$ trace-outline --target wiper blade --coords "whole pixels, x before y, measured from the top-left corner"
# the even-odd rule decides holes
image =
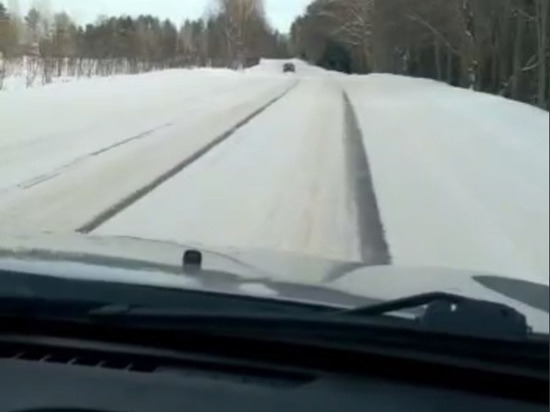
[[[224,310],[203,308],[195,309],[180,309],[140,307],[121,305],[108,305],[92,309],[88,313],[89,319],[94,322],[132,328],[151,328],[178,331],[220,332],[235,335],[242,333],[246,335],[252,334],[260,337],[295,338],[301,336],[333,337],[356,340],[358,336],[368,337],[374,329],[392,330],[401,335],[407,327],[414,329],[418,326],[405,319],[377,318],[366,320],[335,316],[340,311],[336,310],[321,313],[306,311],[297,311],[293,313],[279,313],[271,311],[264,312],[258,311],[228,309]]]
[[[463,335],[479,338],[514,340],[524,340],[533,336],[525,316],[511,307],[490,301],[478,300],[459,295],[439,292],[411,296],[378,304],[341,311],[331,311],[322,313],[300,312],[281,314],[276,313],[209,310],[202,308],[198,310],[178,310],[120,305],[109,305],[89,310],[88,315],[100,321],[120,322],[133,324],[152,323],[178,327],[189,326],[241,328],[263,329],[267,325],[280,325],[292,328],[303,326],[342,329],[342,328],[359,330],[370,325],[381,325],[406,328],[453,335]],[[379,316],[390,313],[409,310],[425,306],[425,308],[414,320]]]
[[[118,305],[111,305],[95,308],[87,313],[92,319],[102,322],[113,322],[128,325],[148,325],[178,328],[193,328],[256,331],[269,331],[271,327],[288,332],[302,329],[360,333],[371,327],[390,327],[395,329],[412,330],[491,339],[525,341],[533,336],[524,315],[512,308],[501,304],[473,299],[458,295],[437,292],[408,297],[379,304],[343,311],[338,310],[321,313],[301,312],[278,314],[278,313],[226,310],[179,310]],[[393,312],[417,308],[423,306],[427,306],[422,314],[414,319],[403,319],[398,317],[376,316]]]
[[[459,334],[489,338],[512,339],[523,339],[528,337],[532,332],[524,315],[510,306],[489,301],[473,299],[461,295],[439,292],[433,292],[410,296],[403,298],[381,303],[338,312],[340,316],[358,317],[362,318],[387,314],[426,306],[424,313],[417,318],[417,322],[422,326],[430,330],[454,334]]]
[[[63,324],[63,330],[72,331],[70,327],[113,330],[143,331],[149,335],[152,331],[182,337],[193,336],[213,338],[218,337],[305,345],[354,351],[388,351],[393,353],[424,352],[433,356],[481,359],[495,365],[516,365],[522,368],[528,367],[548,376],[548,342],[531,339],[510,340],[494,339],[483,340],[475,336],[457,336],[424,328],[419,322],[397,317],[378,316],[366,317],[342,316],[338,309],[324,312],[298,311],[288,312],[240,310],[236,308],[163,308],[124,304],[114,304],[94,302],[75,303],[70,301],[33,303],[29,300],[22,299],[17,310],[0,310],[0,320],[9,320],[2,325],[9,330],[23,318],[31,325],[36,324],[41,327]],[[54,304],[46,311],[43,303]],[[17,321],[11,324],[10,319]]]
[[[273,311],[255,312],[229,309],[222,311],[218,309],[187,309],[161,308],[125,305],[106,305],[90,309],[87,314],[94,321],[121,323],[127,325],[133,325],[150,324],[158,326],[173,326],[174,328],[199,327],[204,328],[213,327],[217,328],[226,326],[232,329],[239,326],[250,327],[259,326],[264,328],[265,324],[285,323],[289,325],[304,323],[333,324],[337,323],[346,324],[356,324],[353,320],[326,318],[324,313],[320,315],[316,313],[296,311],[296,313],[278,313]]]
[[[370,316],[381,315],[402,310],[411,309],[430,304],[437,301],[444,301],[453,304],[458,304],[471,299],[460,295],[441,292],[431,292],[429,293],[421,294],[409,296],[402,298],[383,302],[342,311],[338,313],[342,315],[361,316]]]
[[[98,324],[117,328],[139,329],[175,333],[179,336],[191,335],[228,337],[232,339],[249,339],[273,342],[283,342],[355,351],[384,351],[403,354],[409,351],[447,359],[453,358],[497,365],[515,366],[535,371],[545,378],[548,374],[548,341],[529,338],[511,338],[509,332],[505,335],[479,336],[438,330],[416,321],[397,317],[377,316],[365,317],[342,316],[340,310],[327,313],[305,313],[287,314],[247,312],[230,310],[223,311],[215,310],[180,310],[139,307],[127,307],[123,305],[97,308],[89,312],[90,320]]]

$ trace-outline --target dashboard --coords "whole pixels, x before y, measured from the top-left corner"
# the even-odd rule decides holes
[[[265,412],[298,411],[362,411],[420,411],[424,412],[457,411],[528,411],[547,411],[549,406],[467,392],[424,385],[409,381],[386,379],[363,374],[333,373],[312,368],[299,368],[220,357],[155,349],[141,346],[110,344],[94,341],[71,340],[40,336],[0,335],[0,412],[160,412],[261,411]],[[255,347],[244,348],[254,352]],[[417,370],[419,378],[424,371]]]

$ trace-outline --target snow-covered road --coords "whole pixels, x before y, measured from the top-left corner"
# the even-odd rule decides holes
[[[99,228],[96,233],[102,235],[130,235],[135,237],[173,240],[182,243],[198,243],[217,246],[255,247],[304,253],[338,259],[355,260],[359,258],[354,206],[346,184],[342,138],[343,116],[342,93],[334,84],[318,79],[306,79],[284,99],[274,104],[261,115],[238,131],[231,138],[180,174]]]
[[[121,76],[114,78],[85,80],[71,84],[56,84],[46,87],[22,91],[2,92],[0,96],[0,194],[14,187],[31,185],[53,170],[64,167],[77,160],[99,151],[143,135],[155,132],[193,118],[199,114],[209,114],[208,110],[212,104],[237,103],[269,87],[278,85],[277,80],[256,76],[250,79],[228,73],[212,71],[208,73],[209,81],[205,81],[205,72],[189,71],[184,77],[178,70],[134,76]]]
[[[134,97],[128,98],[119,90],[106,95],[117,100],[118,107],[125,106],[117,112],[114,102],[107,100],[106,104],[113,106],[105,120],[111,127],[105,135],[101,135],[106,127],[100,117],[90,126],[71,136],[67,133],[62,120],[48,120],[46,127],[56,122],[60,123],[60,135],[42,135],[33,128],[20,139],[2,139],[0,171],[0,201],[0,228],[13,231],[32,230],[77,230],[111,207],[151,182],[238,124],[241,120],[279,96],[295,83],[290,79],[255,77],[250,81],[243,81],[244,77],[225,73],[221,75],[216,73],[206,82],[202,73],[203,96],[196,95],[196,85],[187,90],[185,81],[180,88],[170,89],[164,77],[151,76],[145,80],[145,93],[157,87],[164,89],[165,96],[157,93],[154,102],[144,101],[144,105],[152,110],[141,110]],[[60,96],[55,102],[65,110],[70,110],[71,99]],[[82,99],[96,92],[93,84],[83,84]],[[85,124],[89,117],[75,111],[72,115],[78,117],[68,122]],[[166,104],[167,114],[159,109]],[[127,100],[131,108],[125,108]],[[8,121],[8,127],[16,128]],[[21,139],[21,145],[14,144]]]
[[[84,228],[96,235],[128,236],[225,247],[273,249],[349,261],[364,259],[364,221],[380,221],[392,263],[399,265],[450,267],[505,275],[549,283],[548,112],[492,96],[453,88],[431,81],[387,75],[353,76],[337,75],[297,62],[297,75],[282,75],[280,62],[268,61],[241,74],[222,70],[183,70],[85,81],[0,94],[0,243],[2,232],[73,231]],[[368,172],[349,168],[349,109],[355,113],[362,134],[376,206],[358,207],[356,182]],[[344,92],[352,103],[346,108]]]

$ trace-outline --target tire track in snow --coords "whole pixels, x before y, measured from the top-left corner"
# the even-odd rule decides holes
[[[27,190],[58,177],[87,161],[92,158],[108,152],[117,148],[147,137],[161,130],[172,126],[176,119],[171,119],[167,122],[164,122],[154,125],[127,137],[120,141],[115,142],[88,152],[80,154],[64,163],[18,182],[4,188],[0,188],[0,201],[12,193],[21,190]],[[199,95],[190,94],[186,103],[187,109],[203,104],[208,101],[207,98],[214,93],[217,96],[229,93],[234,93],[235,84],[215,88],[207,93],[203,92]],[[39,140],[46,140],[55,136],[55,134],[51,134],[41,135]],[[83,130],[77,129],[77,132],[73,131],[72,135],[80,133]]]
[[[97,216],[81,227],[77,229],[77,232],[86,234],[93,231],[121,212],[182,171],[190,165],[198,160],[210,151],[233,135],[238,130],[247,124],[275,103],[283,98],[300,83],[298,79],[297,81],[280,94],[241,120],[234,126],[200,149],[190,156],[187,157],[178,164],[154,180],[137,191],[127,196],[117,203]]]
[[[345,125],[346,162],[348,166],[348,183],[353,194],[357,212],[358,230],[361,248],[361,257],[364,262],[370,265],[391,265],[391,258],[380,214],[373,183],[372,175],[369,164],[366,149],[364,145],[362,134],[356,114],[348,95],[344,91]]]
[[[142,139],[164,128],[171,126],[171,123],[166,123],[136,135],[89,153],[78,157],[70,162],[58,168],[53,171],[28,180],[17,185],[17,187],[24,189],[29,189],[39,184],[43,183],[56,177],[84,161],[88,160],[88,159],[102,154],[137,140]]]

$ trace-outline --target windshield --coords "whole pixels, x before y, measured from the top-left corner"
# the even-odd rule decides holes
[[[115,0],[0,0],[0,270],[30,270],[45,275],[121,281],[111,270],[123,265],[125,282],[222,291],[273,299],[283,298],[350,307],[423,293],[444,292],[500,302],[548,321],[549,247],[549,0]],[[202,284],[172,279],[183,271],[183,252],[192,248],[204,254],[203,268],[212,275]],[[95,266],[83,271],[61,266],[64,261]]]

